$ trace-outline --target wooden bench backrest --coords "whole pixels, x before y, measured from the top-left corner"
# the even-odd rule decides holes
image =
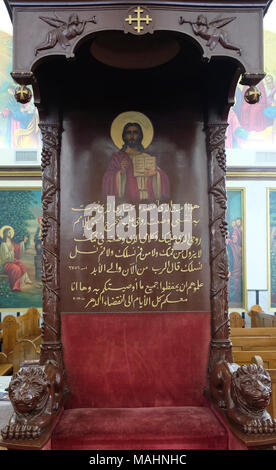
[[[253,356],[261,356],[263,360],[265,370],[266,369],[276,369],[276,351],[258,350],[252,350],[250,351],[233,351],[233,355],[234,361],[235,362],[239,365],[246,364],[250,364],[252,361]]]
[[[255,336],[262,337],[276,337],[276,329],[275,327],[267,328],[263,327],[265,328],[233,328],[231,331],[231,338],[240,337],[257,337]]]
[[[244,325],[245,327],[245,321],[242,317],[238,312],[231,312],[229,316],[230,321],[230,325],[231,329],[236,328],[242,328]]]
[[[251,327],[253,328],[272,327],[276,327],[276,317],[272,314],[268,314],[264,312],[263,311],[260,306],[256,305],[254,305],[247,314],[251,317]]]
[[[7,315],[4,319],[0,326],[3,332],[2,347],[2,351],[7,355],[14,350],[15,345],[18,340],[23,339],[35,339],[41,335],[41,330],[38,325],[40,315],[37,309],[31,306],[25,314],[19,317],[15,317],[11,315]]]
[[[2,347],[2,352],[7,355],[9,352],[13,350],[17,340],[17,332],[19,328],[19,325],[15,316],[9,315],[8,314],[0,324],[0,328],[1,328],[3,332]]]
[[[19,325],[18,335],[18,339],[29,338],[37,336],[41,334],[41,330],[39,327],[39,322],[40,314],[36,308],[32,307],[30,307],[26,313],[17,318]]]
[[[13,366],[13,374],[15,374],[19,369],[24,361],[30,360],[34,360],[39,359],[39,353],[37,350],[36,346],[33,341],[26,339],[20,339],[16,344],[13,351],[8,355],[8,359],[12,362]]]
[[[233,336],[235,337],[231,337],[232,347],[233,347],[233,351],[242,350],[248,351],[257,350],[276,350],[276,337],[248,336],[250,337],[243,336],[237,337],[239,336]]]

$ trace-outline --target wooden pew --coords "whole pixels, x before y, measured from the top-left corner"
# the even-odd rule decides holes
[[[19,324],[18,335],[18,339],[28,338],[29,339],[33,340],[37,338],[37,337],[41,335],[41,329],[39,325],[40,314],[36,308],[32,307],[30,307],[26,313],[18,317],[17,318]]]
[[[252,350],[250,351],[233,351],[233,356],[234,360],[238,365],[249,364],[251,363],[253,357],[255,356],[259,356],[262,358],[265,370],[266,369],[276,369],[276,349],[275,351],[263,350]]]
[[[242,317],[238,312],[231,312],[229,316],[230,324],[231,331],[234,328],[241,328],[245,326],[245,321]]]
[[[10,375],[12,373],[13,369],[13,365],[9,360],[8,358],[4,353],[0,352],[0,376]]]
[[[234,361],[240,365],[245,364],[249,364],[253,356],[261,356],[263,360],[265,369],[276,369],[276,328],[231,328],[230,339],[232,343]]]
[[[39,359],[40,351],[40,345],[42,340],[41,335],[41,328],[38,327],[40,315],[36,308],[30,307],[27,312],[19,317],[8,315],[6,316],[0,326],[2,330],[2,353],[0,353],[0,375],[5,375],[17,372],[23,362],[27,360],[35,360]]]
[[[259,305],[254,305],[248,312],[248,314],[251,318],[251,328],[255,328],[272,327],[276,328],[276,318],[273,314],[269,314],[265,313]]]
[[[13,315],[8,315],[4,318],[3,322],[0,323],[0,327],[2,331],[2,352],[7,355],[13,350],[17,340],[17,331],[19,328],[19,324],[16,318],[17,317],[11,316]]]
[[[15,317],[11,315],[7,315],[4,319],[0,324],[0,329],[2,329],[2,352],[8,356],[9,353],[14,350],[15,345],[19,340],[24,339],[28,339],[34,342],[37,347],[41,342],[41,328],[38,327],[40,315],[37,309],[31,306],[26,313],[18,317]]]
[[[254,351],[264,350],[262,351],[276,350],[276,328],[271,327],[267,328],[263,327],[259,328],[250,328],[234,327],[232,322],[231,328],[230,337],[233,347],[233,351]],[[236,311],[235,313],[235,324],[241,324],[241,320],[243,320],[240,315]],[[240,317],[240,321],[238,317],[239,315]]]
[[[231,329],[231,331],[230,335],[232,338],[239,337],[262,337],[271,338],[276,337],[276,328],[269,328],[271,327],[265,328],[235,328]]]
[[[26,339],[22,339],[17,341],[15,345],[13,350],[7,355],[0,351],[0,376],[7,375],[15,374],[19,370],[21,366],[24,362],[29,362],[38,361],[40,354],[40,347],[35,345],[33,341]]]
[[[25,362],[31,361],[38,360],[40,355],[40,348],[36,346],[32,340],[26,339],[22,339],[17,342],[13,351],[8,355],[8,359],[12,362],[13,368],[13,375],[20,369],[21,365]]]
[[[276,337],[251,336],[245,337],[247,336],[243,336],[237,337],[233,336],[231,337],[232,347],[232,351],[276,351]]]

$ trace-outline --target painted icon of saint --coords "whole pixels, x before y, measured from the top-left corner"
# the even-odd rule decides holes
[[[0,246],[0,273],[7,274],[11,289],[14,291],[20,291],[27,284],[32,284],[32,282],[28,276],[26,266],[19,260],[24,252],[25,244],[29,238],[26,235],[21,243],[15,243],[13,240],[14,233],[14,229],[10,226],[3,226],[0,230],[1,243]]]
[[[128,201],[137,202],[143,200],[158,200],[167,199],[170,195],[170,188],[168,176],[157,164],[157,158],[145,152],[145,150],[150,144],[153,138],[153,127],[151,122],[144,114],[133,111],[119,114],[114,120],[111,127],[111,138],[119,151],[113,154],[108,167],[104,175],[102,188],[104,197],[109,196],[115,196],[126,199]]]

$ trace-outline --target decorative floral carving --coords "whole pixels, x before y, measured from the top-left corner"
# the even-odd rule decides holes
[[[224,261],[226,262],[222,262],[218,264],[218,273],[217,273],[220,279],[225,280],[223,281],[228,281],[229,276],[229,272],[227,262],[227,260]]]
[[[49,229],[51,225],[48,217],[45,215],[42,220],[42,233],[41,231],[42,240],[47,237],[48,232],[48,228]]]
[[[212,334],[211,349],[209,367],[209,373],[218,360],[224,359],[229,362],[232,361],[231,343],[229,339],[228,302],[227,296],[228,266],[225,238],[227,230],[227,223],[225,219],[225,214],[227,206],[227,197],[225,183],[225,174],[226,170],[225,163],[225,133],[227,128],[227,124],[209,124],[206,129],[209,176],[209,217],[210,239],[211,290],[210,295],[212,315]]]
[[[53,266],[47,259],[47,255],[46,257],[44,253],[43,256],[43,265],[42,282],[46,284],[53,281],[54,279],[55,274],[54,271]]]
[[[41,164],[42,172],[49,164],[50,166],[51,156],[51,150],[49,149],[45,146],[42,150],[41,155]]]
[[[43,194],[42,205],[44,210],[47,210],[49,204],[50,204],[54,201],[54,197],[57,189],[55,185],[54,184],[50,184],[46,189],[45,187]]]
[[[42,179],[43,183],[42,194],[43,218],[42,231],[43,248],[42,267],[43,295],[43,341],[41,347],[41,363],[45,363],[48,360],[56,360],[62,371],[63,369],[63,358],[60,334],[60,310],[59,312],[60,290],[59,285],[60,281],[59,274],[59,241],[60,237],[59,230],[59,202],[60,196],[59,181],[60,165],[59,161],[60,151],[61,132],[62,130],[60,124],[52,124],[42,123],[40,127],[42,134],[43,146]]]
[[[224,178],[217,182],[216,182],[214,186],[213,186],[209,189],[209,193],[213,195],[217,204],[222,208],[220,209],[225,209],[227,208],[226,199],[226,192],[224,184],[219,185],[221,184],[219,183],[224,183]]]
[[[49,165],[50,165],[53,152],[55,151],[59,151],[60,143],[60,133],[58,124],[41,124],[40,122],[39,126],[41,130],[43,142],[43,146],[41,156],[41,165],[42,171]]]
[[[224,149],[219,148],[217,152],[217,153],[216,157],[219,165],[221,169],[225,172],[226,172],[226,154]]]
[[[226,236],[228,231],[228,222],[227,224],[226,220],[221,220],[219,227],[220,227],[221,234],[224,236]]]

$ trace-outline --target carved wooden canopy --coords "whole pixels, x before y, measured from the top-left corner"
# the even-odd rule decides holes
[[[69,3],[62,0],[50,2],[39,0],[12,0],[7,3],[12,14],[14,27],[14,48],[13,77],[20,83],[32,83],[31,75],[42,61],[55,56],[64,56],[68,59],[73,58],[78,47],[86,38],[105,30],[122,31],[128,34],[141,35],[158,31],[170,31],[182,34],[192,39],[200,50],[203,59],[209,60],[213,57],[230,57],[240,65],[244,83],[250,85],[258,83],[263,75],[262,26],[263,15],[271,1],[212,1],[146,1],[142,4],[132,1],[101,1],[81,0]],[[250,21],[248,16],[250,11]]]

